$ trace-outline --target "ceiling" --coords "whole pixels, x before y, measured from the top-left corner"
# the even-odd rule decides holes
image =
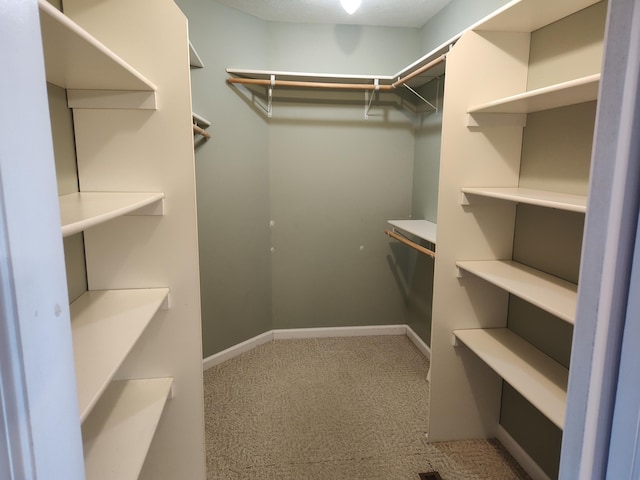
[[[361,25],[403,27],[422,27],[430,18],[452,0],[363,0],[359,9],[352,15],[347,14],[341,6],[339,0],[216,0],[220,3],[265,20],[300,23],[344,24]]]

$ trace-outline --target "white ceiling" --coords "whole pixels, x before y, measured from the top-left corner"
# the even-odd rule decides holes
[[[363,0],[359,9],[352,15],[347,14],[341,6],[339,0],[216,0],[220,3],[252,15],[266,20],[299,23],[343,24],[403,27],[422,27],[430,18],[452,0]]]

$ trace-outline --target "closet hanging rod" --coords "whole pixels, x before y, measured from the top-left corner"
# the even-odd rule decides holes
[[[404,244],[409,246],[435,259],[435,252],[422,246],[395,232],[389,229],[385,230],[385,234],[399,241]]]
[[[211,135],[202,128],[198,126],[195,124],[193,124],[193,131],[198,134],[202,136],[207,139],[211,138]]]
[[[254,79],[237,77],[227,78],[228,83],[251,84],[255,85],[274,86],[296,87],[313,88],[340,89],[367,90],[391,90],[393,86],[389,85],[362,84],[340,83],[325,82],[305,81],[279,80],[277,79],[273,82],[269,79]]]
[[[395,82],[390,85],[394,88],[400,85],[403,85],[416,76],[436,66],[446,60],[446,54],[443,54],[430,62],[403,77],[400,78]]]

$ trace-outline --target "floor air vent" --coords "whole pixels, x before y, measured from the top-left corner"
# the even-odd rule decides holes
[[[425,473],[419,473],[420,480],[442,480],[442,479],[438,472],[429,472]]]

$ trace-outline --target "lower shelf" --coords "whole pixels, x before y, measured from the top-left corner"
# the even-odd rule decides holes
[[[138,478],[159,421],[170,393],[173,380],[168,378],[116,381],[111,383],[92,412],[82,426],[86,479],[91,480],[111,479],[126,480],[134,480]]]
[[[463,343],[535,407],[558,427],[562,429],[564,425],[568,376],[568,370],[514,333],[506,328],[487,329],[453,330],[454,336]]]

